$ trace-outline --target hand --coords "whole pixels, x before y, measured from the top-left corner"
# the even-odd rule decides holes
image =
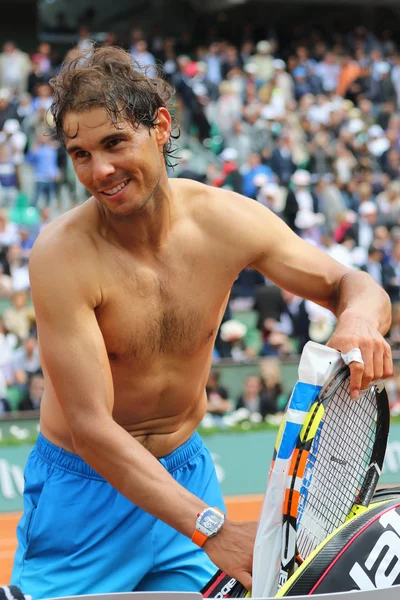
[[[233,521],[225,520],[223,527],[217,535],[207,540],[203,547],[209,557],[219,568],[230,576],[236,579],[249,591],[252,586],[252,567],[254,547],[257,527],[257,522],[238,523]]]
[[[359,348],[363,358],[364,364],[353,362],[349,364],[350,372],[350,393],[352,398],[357,399],[361,389],[367,388],[372,381],[386,378],[391,376],[393,372],[393,367],[391,351],[390,347],[378,330],[362,317],[349,313],[343,312],[338,319],[336,329],[327,344],[329,346],[343,353],[347,353],[354,348]]]

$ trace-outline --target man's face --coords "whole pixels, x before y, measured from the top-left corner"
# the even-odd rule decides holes
[[[254,394],[258,394],[260,391],[261,385],[259,380],[258,377],[248,377],[244,385],[245,392],[249,394],[250,395]]]
[[[64,121],[64,131],[67,137],[66,148],[71,157],[74,169],[79,180],[94,197],[112,214],[123,217],[138,211],[143,207],[156,191],[165,168],[162,150],[169,137],[170,129],[169,113],[161,108],[159,112],[159,126],[149,130],[143,126],[134,127],[123,119],[115,126],[103,108],[93,108],[82,113],[67,112]],[[67,138],[74,135],[73,139]]]
[[[19,292],[14,295],[13,299],[13,303],[16,309],[22,309],[25,305],[27,300],[26,295],[24,292]]]
[[[4,44],[3,49],[4,53],[8,54],[12,54],[15,50],[15,45],[10,42],[8,42]]]
[[[28,337],[23,343],[25,351],[28,356],[32,354],[34,351],[36,347],[36,339],[32,337]]]

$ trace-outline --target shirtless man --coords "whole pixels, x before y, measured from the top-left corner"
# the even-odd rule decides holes
[[[78,178],[92,195],[84,204],[59,217],[42,231],[31,253],[30,274],[46,388],[41,407],[41,435],[26,467],[25,510],[17,531],[19,543],[11,582],[36,599],[66,595],[137,590],[200,590],[218,567],[250,588],[256,523],[236,523],[219,515],[225,509],[210,456],[195,431],[205,412],[207,402],[205,390],[215,338],[233,282],[244,267],[251,266],[283,288],[333,310],[339,321],[329,344],[345,353],[359,347],[365,363],[351,363],[351,389],[353,397],[372,380],[392,374],[391,350],[382,337],[389,328],[391,310],[387,295],[367,274],[349,270],[296,236],[281,220],[258,203],[226,190],[218,190],[190,180],[168,179],[165,163],[170,148],[171,117],[167,107],[171,92],[165,82],[150,80],[134,71],[130,57],[121,50],[110,47],[96,50],[65,65],[52,83],[55,96],[52,111],[59,136],[64,141]],[[208,524],[197,516],[210,507]]]

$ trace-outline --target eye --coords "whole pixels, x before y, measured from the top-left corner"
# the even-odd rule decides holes
[[[76,159],[80,159],[85,158],[90,154],[86,151],[82,150],[75,152],[74,157]]]
[[[112,148],[118,145],[122,140],[118,138],[117,138],[109,141],[107,145],[108,148]]]

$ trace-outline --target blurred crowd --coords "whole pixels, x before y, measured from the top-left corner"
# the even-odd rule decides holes
[[[176,166],[169,171],[170,176],[191,178],[213,186],[233,190],[267,206],[297,234],[347,266],[368,272],[390,295],[393,305],[393,325],[387,338],[395,350],[400,348],[400,48],[389,31],[377,35],[363,27],[327,36],[315,30],[294,37],[290,43],[281,44],[278,35],[257,39],[245,27],[246,35],[233,42],[219,36],[217,31],[202,44],[194,43],[188,31],[178,38],[163,35],[158,31],[149,36],[137,26],[122,36],[109,31],[98,43],[126,47],[138,67],[151,77],[161,74],[175,87],[174,110],[181,132],[176,151]],[[0,398],[0,413],[10,409],[10,388],[16,394],[13,404],[21,409],[39,406],[43,385],[37,346],[35,319],[29,295],[28,255],[40,230],[58,214],[85,200],[86,192],[76,179],[68,156],[52,134],[49,108],[53,97],[49,81],[65,57],[56,45],[42,41],[31,53],[23,52],[13,41],[5,42],[0,55]],[[325,344],[332,332],[336,321],[330,312],[281,290],[256,272],[246,269],[237,278],[215,345],[214,360],[250,361],[256,359],[277,359],[299,353],[309,339]],[[257,412],[262,416],[279,411],[282,395],[278,376],[270,377],[276,389],[272,394],[267,377],[247,380],[242,399],[219,393],[222,415],[243,406],[247,394],[260,397]],[[76,43],[65,54],[73,57],[79,49],[89,49],[96,36],[85,23],[76,33]],[[397,374],[392,387],[392,406],[398,404]]]

